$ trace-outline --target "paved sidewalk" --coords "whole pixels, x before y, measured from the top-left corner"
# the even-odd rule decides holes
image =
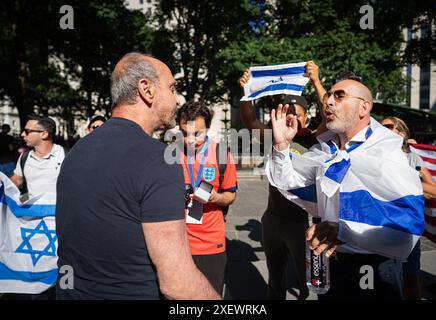
[[[268,194],[268,183],[265,178],[254,174],[249,170],[238,171],[239,187],[236,201],[230,208],[227,218],[227,245],[228,259],[225,299],[265,299],[267,284],[267,271],[265,257],[261,243],[261,218],[266,207]],[[421,279],[423,290],[423,299],[436,299],[436,292],[432,294],[426,289],[430,285],[436,287],[436,245],[425,238],[421,238],[422,255],[421,260]],[[290,279],[287,296],[288,300],[296,300],[298,293],[296,286],[296,279]],[[317,300],[316,295],[310,294],[308,300]]]

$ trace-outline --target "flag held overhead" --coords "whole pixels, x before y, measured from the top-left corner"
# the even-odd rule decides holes
[[[297,63],[252,67],[249,69],[250,79],[244,87],[244,97],[241,98],[241,101],[249,101],[261,98],[261,97],[281,94],[294,95],[301,95],[302,91],[309,80],[309,78],[305,76],[306,70],[306,62]]]

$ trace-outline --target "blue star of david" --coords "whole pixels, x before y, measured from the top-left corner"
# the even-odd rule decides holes
[[[55,243],[57,240],[56,232],[53,230],[49,230],[43,219],[36,227],[35,229],[21,228],[21,236],[23,241],[20,245],[15,252],[17,253],[30,254],[32,259],[34,267],[38,262],[42,256],[56,256],[56,245]],[[46,247],[42,250],[34,250],[31,245],[30,241],[34,235],[45,235],[49,242]]]

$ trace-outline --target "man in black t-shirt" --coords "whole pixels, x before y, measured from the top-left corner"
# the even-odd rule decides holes
[[[170,299],[219,299],[219,296],[194,264],[190,254],[184,219],[184,183],[181,165],[168,165],[164,158],[165,145],[152,138],[153,131],[174,125],[174,114],[177,103],[175,95],[175,81],[168,67],[158,60],[138,53],[129,53],[120,60],[112,73],[111,90],[113,103],[112,116],[102,127],[79,141],[70,152],[64,162],[58,179],[56,220],[59,243],[58,253],[59,257],[58,266],[72,266],[74,277],[73,285],[67,285],[60,274],[57,285],[57,299],[158,299],[161,294]]]

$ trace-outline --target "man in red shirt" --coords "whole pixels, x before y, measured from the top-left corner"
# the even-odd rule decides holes
[[[236,197],[237,183],[236,168],[234,160],[230,152],[225,149],[226,157],[220,155],[217,143],[207,136],[207,131],[210,127],[214,112],[201,102],[185,103],[177,112],[177,121],[184,138],[184,150],[181,154],[181,161],[183,168],[187,194],[186,217],[188,238],[194,262],[207,278],[218,293],[222,293],[224,284],[224,278],[226,262],[225,243],[225,227],[223,210],[233,203]],[[206,182],[212,190],[208,202],[193,195],[201,183],[203,186]],[[216,158],[225,158],[225,164],[220,163]]]

